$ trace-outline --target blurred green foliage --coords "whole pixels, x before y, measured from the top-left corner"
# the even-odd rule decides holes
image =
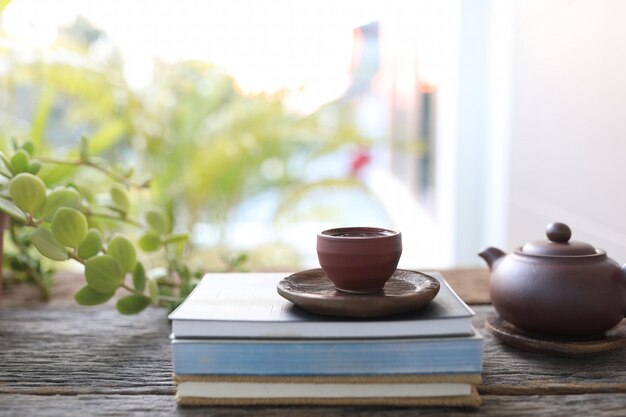
[[[189,230],[196,222],[205,221],[224,226],[241,203],[262,193],[274,191],[280,200],[276,213],[277,218],[300,200],[320,188],[366,188],[346,170],[345,175],[310,175],[311,167],[318,161],[347,147],[368,146],[368,142],[359,136],[349,106],[340,101],[328,103],[310,114],[299,114],[288,109],[284,92],[273,94],[242,94],[231,77],[207,62],[185,61],[168,64],[155,62],[153,81],[142,89],[132,88],[124,76],[124,66],[118,50],[105,33],[79,18],[72,27],[60,30],[57,45],[47,50],[33,50],[14,42],[0,33],[0,150],[10,153],[12,143],[32,142],[37,152],[34,159],[44,161],[46,157],[89,162],[91,168],[107,167],[105,174],[121,184],[142,187],[150,184],[152,195],[140,195],[134,205],[154,204],[162,207],[171,227]],[[59,184],[76,188],[88,199],[109,190],[100,176],[80,169],[79,163],[44,164],[38,175],[49,189]],[[48,294],[52,267],[30,256],[29,241],[11,227],[11,242],[19,249],[7,258],[13,269],[41,275],[34,282],[43,283]],[[225,249],[215,260],[220,266],[204,264],[203,269],[243,270],[250,257]],[[103,208],[119,212],[125,202],[116,200],[114,193]],[[175,268],[180,275],[198,275],[197,268],[182,264]],[[150,252],[150,235],[145,235],[137,243],[143,250]],[[89,159],[81,139],[82,135],[89,137]],[[263,259],[274,259],[265,247],[261,249]],[[151,179],[135,176],[134,172],[151,174]],[[0,11],[8,3],[0,1]]]
[[[348,175],[312,181],[306,178],[311,163],[346,146],[368,146],[352,122],[351,109],[340,102],[329,103],[311,114],[301,115],[286,109],[284,93],[247,95],[240,94],[233,79],[210,64],[190,61],[156,65],[153,83],[140,90],[131,89],[123,75],[123,64],[114,46],[104,60],[95,60],[91,55],[92,35],[87,42],[75,34],[75,28],[60,33],[58,47],[36,55],[0,47],[0,54],[10,67],[0,74],[1,98],[3,112],[0,135],[5,141],[11,136],[33,141],[42,154],[67,154],[82,133],[90,138],[90,151],[111,161],[130,163],[140,171],[153,173],[153,189],[160,201],[188,226],[200,220],[224,222],[241,201],[271,189],[277,190],[282,201],[291,201],[318,187],[361,187],[360,183]],[[54,183],[74,174],[75,167],[61,166],[42,172],[41,177],[48,183]],[[80,21],[75,24],[87,31],[88,23]]]

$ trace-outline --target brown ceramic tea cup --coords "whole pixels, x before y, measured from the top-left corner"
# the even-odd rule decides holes
[[[396,269],[402,252],[401,233],[394,230],[370,227],[346,227],[326,230],[317,234],[317,251],[319,262],[326,275],[339,291],[358,293],[370,293],[380,291]]]

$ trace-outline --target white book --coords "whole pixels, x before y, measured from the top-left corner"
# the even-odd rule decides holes
[[[189,296],[169,317],[172,321],[172,329],[174,338],[366,338],[466,335],[472,334],[471,319],[475,313],[454,293],[440,273],[428,272],[441,283],[439,292],[432,302],[415,312],[368,320],[330,317],[310,313],[298,307],[278,294],[276,288],[279,281],[290,274],[286,273],[208,273]]]

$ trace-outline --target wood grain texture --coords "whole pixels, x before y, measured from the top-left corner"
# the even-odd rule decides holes
[[[5,285],[3,297],[0,301],[0,308],[18,308],[38,306],[71,306],[76,304],[73,298],[73,294],[80,288],[85,285],[85,279],[83,275],[70,272],[60,272],[55,275],[51,295],[51,301],[48,302],[42,299],[39,289],[31,284],[10,282],[5,276]]]
[[[170,326],[164,310],[152,308],[139,315],[130,317],[119,315],[110,304],[99,307],[10,309],[0,310],[0,393],[49,394],[130,393],[153,394],[170,394],[174,392],[172,382],[171,349],[169,343]],[[591,358],[556,358],[520,351],[503,344],[484,329],[484,319],[494,311],[491,306],[476,306],[474,324],[483,334],[485,341],[483,383],[479,388],[481,394],[527,395],[556,393],[563,394],[626,392],[626,349]]]
[[[489,285],[489,270],[486,268],[471,268],[442,270],[441,272],[450,285],[465,302],[469,304],[490,304]],[[428,269],[420,269],[425,271]]]
[[[594,356],[617,350],[626,348],[626,321],[615,327],[598,338],[580,340],[576,340],[532,334],[521,331],[511,324],[495,315],[487,317],[485,325],[486,330],[492,333],[498,338],[507,344],[516,348],[527,351],[541,353],[553,356],[576,357]]]
[[[483,328],[485,319],[494,309],[487,305],[475,305],[476,316],[473,323],[483,334],[485,341],[483,383],[478,387],[484,403],[478,412],[454,409],[320,407],[188,408],[177,407],[174,398],[175,388],[172,382],[171,349],[169,343],[170,326],[164,310],[151,308],[139,315],[130,317],[119,315],[111,302],[103,306],[91,308],[78,307],[66,300],[46,306],[0,309],[0,416],[104,415],[138,415],[163,416],[170,415],[259,416],[378,415],[399,417],[418,415],[447,415],[456,416],[468,414],[491,415],[573,415],[622,416],[626,407],[626,349],[591,358],[556,358],[520,351],[503,344]]]
[[[522,351],[504,344],[484,328],[485,317],[494,314],[492,306],[475,307],[476,315],[474,322],[484,337],[484,349],[483,384],[478,387],[481,394],[516,395],[539,394],[565,394],[626,392],[626,349],[621,350],[594,357],[576,358],[556,357]]]
[[[382,291],[368,294],[349,294],[337,290],[322,269],[319,268],[296,273],[281,280],[277,286],[278,293],[285,298],[304,309],[314,313],[335,316],[369,318],[401,313],[412,311],[430,303],[440,290],[440,283],[434,277],[415,271],[397,269],[387,283]]]
[[[91,308],[78,307],[64,308],[0,309],[0,393],[57,394],[98,393],[141,394],[173,393],[171,359],[168,336],[170,328],[165,309],[150,309],[137,316],[123,316],[116,312],[113,303],[101,307]]]
[[[380,416],[384,417],[443,416],[455,417],[464,416],[562,416],[584,416],[605,417],[622,416],[626,405],[626,394],[592,394],[573,396],[483,396],[483,404],[478,411],[472,409],[403,407],[399,408],[369,407],[242,407],[184,407],[175,405],[174,396],[164,395],[106,395],[46,396],[24,395],[16,396],[0,395],[0,415],[8,417],[36,415],[40,417],[62,416],[66,417],[103,416],[131,416],[161,417],[170,416],[193,417],[197,416],[246,417],[279,417],[289,416],[306,417],[333,416],[352,417]]]

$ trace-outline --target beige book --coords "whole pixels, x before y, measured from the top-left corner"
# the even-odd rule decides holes
[[[422,375],[359,377],[224,377],[214,376],[175,376],[178,386],[176,400],[181,405],[373,405],[400,406],[445,406],[476,407],[480,406],[480,398],[473,384],[480,383],[480,375],[473,374],[461,375],[452,374],[448,375]]]

